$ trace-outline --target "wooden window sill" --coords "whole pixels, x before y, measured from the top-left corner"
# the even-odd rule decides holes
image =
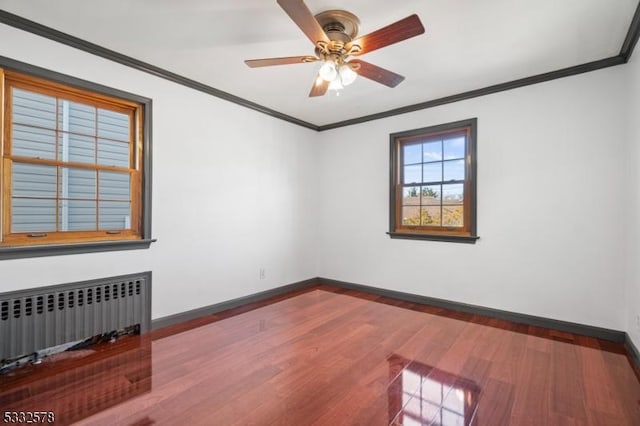
[[[62,255],[90,253],[100,252],[130,250],[143,249],[147,249],[157,239],[139,239],[135,240],[127,240],[107,241],[89,242],[66,244],[36,245],[22,246],[10,246],[0,247],[0,260],[40,257]]]
[[[387,232],[390,238],[395,239],[425,240],[461,243],[474,244],[481,237],[477,236],[453,235],[441,234],[410,233],[408,232]]]

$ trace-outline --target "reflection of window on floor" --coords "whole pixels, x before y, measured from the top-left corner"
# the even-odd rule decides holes
[[[430,424],[439,425],[457,425],[464,426],[470,424],[476,409],[479,390],[478,386],[473,382],[420,363],[407,361],[406,365],[396,380],[398,381],[397,385],[389,388],[395,395],[389,395],[390,401],[390,409],[400,411],[396,413],[390,413],[390,418],[395,418],[395,424],[401,424],[407,426]],[[390,357],[390,363],[397,365],[397,358],[393,362]]]
[[[464,403],[465,392],[459,389],[454,389],[448,385],[438,382],[427,377],[424,377],[405,369],[402,374],[403,386],[403,403],[404,425],[420,425],[426,422],[451,425],[464,425],[465,410]]]

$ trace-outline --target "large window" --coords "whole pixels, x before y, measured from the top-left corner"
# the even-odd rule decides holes
[[[145,108],[141,103],[8,70],[0,71],[4,84],[1,192],[2,231],[0,247],[55,245],[73,243],[126,241],[148,239],[148,228],[144,222],[145,196],[149,189],[145,184],[144,123]]]
[[[390,185],[390,236],[397,238],[427,239],[453,241],[472,242],[476,241],[476,162],[475,155],[476,119],[457,122],[393,134],[390,137],[391,180]]]

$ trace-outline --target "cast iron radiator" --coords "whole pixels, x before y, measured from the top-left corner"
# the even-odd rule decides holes
[[[150,330],[151,322],[151,271],[137,274],[16,291],[0,293],[0,361],[30,354],[48,348],[139,325],[140,334]]]

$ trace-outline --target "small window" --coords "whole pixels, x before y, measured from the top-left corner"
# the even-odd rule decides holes
[[[3,112],[4,134],[1,169],[2,229],[0,247],[47,245],[109,241],[138,240],[145,238],[145,226],[143,222],[144,194],[148,189],[144,187],[144,106],[140,103],[12,71],[0,71],[0,77],[4,77]]]
[[[476,119],[463,121],[397,133],[390,135],[390,228],[389,235],[393,238],[423,239],[468,242],[473,242],[477,239],[476,228]]]

